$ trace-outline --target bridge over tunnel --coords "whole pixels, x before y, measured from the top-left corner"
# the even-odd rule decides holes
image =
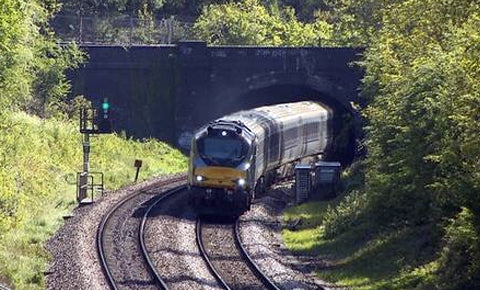
[[[332,110],[335,116],[334,129],[338,138],[336,142],[344,147],[338,154],[345,160],[352,159],[354,139],[360,134],[360,118],[351,103],[363,104],[357,93],[363,71],[351,64],[361,57],[362,49],[348,48],[286,47],[224,46],[207,46],[205,42],[187,41],[175,45],[159,46],[82,46],[89,53],[89,60],[83,68],[70,73],[72,96],[83,95],[97,105],[105,98],[109,99],[115,114],[117,131],[125,131],[127,135],[137,138],[154,137],[168,142],[185,150],[189,147],[191,135],[196,129],[209,121],[230,113],[266,105],[310,100],[324,104]]]

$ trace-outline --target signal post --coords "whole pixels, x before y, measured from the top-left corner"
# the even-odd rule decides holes
[[[99,134],[107,134],[112,133],[112,127],[109,115],[110,104],[107,99],[104,99],[100,112],[96,109],[92,107],[88,108],[82,108],[80,114],[80,131],[83,135],[82,137],[83,159],[83,171],[77,173],[77,202],[82,205],[93,203],[94,192],[99,191],[103,194],[104,186],[103,172],[94,172],[90,171],[90,138]]]

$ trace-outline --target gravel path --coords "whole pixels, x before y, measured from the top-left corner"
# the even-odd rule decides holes
[[[99,264],[96,247],[96,236],[97,228],[104,214],[115,204],[122,198],[131,193],[136,191],[147,190],[152,188],[166,180],[175,177],[173,175],[160,177],[112,192],[108,192],[105,196],[96,201],[94,204],[77,208],[73,212],[73,217],[67,220],[64,226],[47,242],[46,247],[53,257],[52,261],[49,265],[47,272],[47,289],[108,289],[104,275]],[[175,175],[176,178],[184,174]]]

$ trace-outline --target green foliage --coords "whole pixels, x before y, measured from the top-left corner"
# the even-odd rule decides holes
[[[332,238],[361,225],[365,220],[366,215],[365,211],[367,201],[367,197],[363,191],[365,162],[362,160],[358,160],[345,170],[342,173],[341,183],[344,191],[336,198],[336,202],[329,204],[322,215],[323,235],[326,239]]]
[[[116,14],[124,12],[124,13],[131,14],[136,13],[144,9],[148,9],[150,11],[156,11],[162,8],[165,4],[165,0],[117,0],[95,1],[86,1],[66,0],[62,1],[63,6],[63,10],[74,11],[89,15],[96,14],[102,14],[102,15],[115,13]]]
[[[71,12],[82,12],[89,15],[96,14],[112,14],[119,13],[128,14],[134,12],[140,11],[144,6],[148,6],[148,9],[158,15],[175,15],[181,18],[187,18],[192,19],[196,17],[201,13],[202,7],[212,4],[220,4],[240,2],[242,0],[118,0],[96,1],[86,1],[62,0],[63,10]],[[261,0],[261,3],[267,7],[274,6],[292,7],[299,12],[299,17],[304,20],[312,20],[314,15],[315,10],[327,8],[323,1],[313,0]]]
[[[453,219],[451,219],[449,224],[446,228],[445,245],[440,253],[438,275],[436,282],[440,289],[480,289],[480,227],[478,221],[473,213],[468,208],[462,208],[462,211]]]
[[[365,214],[363,210],[366,208],[366,196],[359,191],[355,190],[346,196],[338,205],[330,206],[326,209],[324,216],[323,224],[325,228],[324,237],[327,239],[335,237],[349,230],[354,227],[360,226]]]
[[[331,35],[331,26],[323,20],[319,19],[313,23],[303,23],[297,20],[293,8],[278,8],[268,9],[258,0],[244,0],[238,3],[228,3],[217,5],[209,5],[205,7],[194,25],[194,29],[198,38],[213,44],[244,45],[263,45],[286,46],[311,46],[328,45]]]
[[[383,23],[383,16],[387,14],[394,3],[401,2],[404,0],[389,0],[385,1],[371,0],[359,0],[355,1],[347,0],[325,0],[326,11],[325,18],[330,23],[334,24],[333,38],[337,45],[346,46],[370,46],[375,39]]]
[[[132,0],[82,1],[62,0],[63,6],[61,13],[66,18],[58,17],[54,25],[66,40],[71,38],[73,33],[80,37],[80,32],[75,30],[80,24],[75,15],[83,15],[84,22],[96,19],[89,25],[84,23],[85,27],[82,31],[81,37],[85,39],[103,42],[130,43],[124,39],[135,37],[134,42],[155,43],[164,39],[158,37],[162,33],[160,20],[170,16],[190,23],[200,16],[196,23],[196,36],[190,34],[190,25],[178,25],[174,28],[175,34],[180,33],[190,38],[194,37],[204,39],[214,44],[249,44],[272,45],[321,45],[326,46],[335,44],[331,41],[333,29],[333,17],[328,17],[323,9],[327,8],[325,1],[310,0],[306,1],[290,0],[196,0],[192,1],[180,0]],[[122,23],[121,17],[126,19],[131,17],[137,19],[140,24]],[[262,35],[256,36],[256,29],[260,29]],[[226,16],[224,23],[221,19]]]
[[[66,69],[75,67],[83,60],[83,56],[75,46],[60,47],[56,42],[53,33],[49,30],[48,23],[49,18],[57,11],[58,7],[55,1],[44,1],[4,0],[0,9],[0,109],[15,107],[20,108],[28,108],[42,115],[46,114],[51,103],[57,102],[64,97],[69,87],[64,75]]]
[[[4,113],[0,119],[0,205],[0,276],[6,277],[19,289],[41,288],[44,282],[43,272],[47,261],[47,256],[43,248],[44,243],[62,223],[62,215],[68,213],[75,204],[75,172],[82,170],[82,156],[81,137],[78,131],[78,123],[54,119],[43,119],[20,112],[16,113]],[[143,166],[140,173],[140,179],[146,179],[152,176],[182,171],[186,169],[186,158],[179,152],[158,141],[150,140],[139,142],[115,135],[94,137],[92,141],[91,170],[104,171],[106,188],[112,190],[131,183],[135,177],[134,159],[143,159]]]
[[[138,18],[139,24],[135,32],[133,32],[141,43],[155,43],[155,21],[153,13],[148,9],[148,7],[145,3],[138,12],[139,20]]]
[[[316,274],[323,280],[333,283],[338,287],[360,289],[432,289],[432,277],[437,265],[432,261],[435,257],[435,249],[430,242],[435,230],[428,227],[401,228],[393,231],[379,232],[372,232],[373,222],[364,219],[353,224],[346,230],[336,233],[333,237],[328,235],[326,231],[327,225],[331,219],[329,210],[339,204],[340,200],[331,200],[304,204],[287,209],[284,214],[285,224],[290,224],[296,220],[306,220],[301,226],[282,230],[282,236],[288,248],[304,256],[314,255],[321,260],[321,266],[315,269]]]
[[[75,186],[71,184],[72,178],[67,178],[81,168],[81,146],[77,123],[68,122],[85,101],[79,98],[69,101],[65,100],[69,86],[64,74],[66,69],[77,67],[86,58],[75,45],[59,46],[47,22],[59,8],[55,1],[5,0],[0,6],[0,229],[0,277],[9,281],[19,289],[41,288],[44,282],[44,272],[47,258],[43,244],[61,224],[61,216],[69,211],[74,204]],[[142,144],[114,136],[102,137],[93,145],[103,149],[95,152],[91,168],[106,172],[106,188],[115,189],[132,181],[134,173],[132,165],[135,158],[142,158],[146,165],[142,169],[143,177],[185,170],[185,158],[164,144],[150,140]],[[49,119],[40,119],[19,111],[23,109],[42,117],[55,116]]]
[[[326,1],[312,0],[280,0],[278,5],[285,6],[289,6],[294,8],[297,13],[298,18],[302,20],[307,22],[315,20],[315,12],[321,10],[323,11],[327,9]]]
[[[35,25],[28,21],[38,9],[35,5],[27,5],[24,1],[14,0],[5,0],[0,7],[0,86],[2,93],[0,100],[0,108],[2,109],[8,106],[25,102],[30,92],[30,84],[33,78],[30,74],[31,65],[30,64],[33,60],[34,51],[29,48],[33,39],[38,35],[35,32]]]
[[[480,162],[480,130],[478,124],[480,116],[479,94],[480,72],[480,4],[476,1],[417,1],[413,0],[395,1],[363,1],[356,3],[341,0],[328,2],[338,8],[327,17],[336,16],[339,22],[334,29],[334,40],[352,44],[368,44],[363,64],[366,70],[362,95],[371,102],[365,110],[368,155],[365,175],[366,185],[363,193],[349,196],[337,206],[327,211],[322,237],[335,239],[353,232],[349,227],[368,226],[370,234],[396,232],[400,229],[428,227],[433,229],[432,236],[426,240],[432,249],[439,249],[441,230],[445,219],[452,219],[450,225],[446,227],[444,249],[437,253],[439,260],[431,259],[413,271],[407,271],[393,281],[406,288],[477,288],[480,277],[478,269],[478,224],[480,204]]]
[[[85,59],[85,54],[77,47],[75,43],[63,46],[57,45],[53,39],[43,41],[42,54],[47,57],[38,57],[36,78],[33,83],[33,89],[34,99],[25,107],[40,116],[51,116],[59,113],[63,103],[66,102],[67,94],[70,88],[70,85],[65,75],[66,69],[74,69],[78,67],[80,63],[83,63]]]
[[[372,0],[358,1],[326,1],[331,9],[322,16],[333,24],[333,40],[340,44],[367,45],[363,65],[366,71],[362,95],[370,102],[365,111],[368,155],[365,171],[365,188],[348,195],[342,200],[329,206],[322,215],[321,225],[306,235],[289,232],[285,237],[293,249],[302,249],[309,252],[337,255],[345,254],[344,260],[332,262],[338,267],[323,276],[330,280],[343,282],[350,286],[389,289],[479,289],[480,273],[479,255],[480,183],[480,126],[480,95],[479,91],[480,75],[480,3],[476,1],[442,1],[428,0],[376,1]],[[398,259],[389,252],[398,251],[397,246],[390,247],[392,236],[406,257],[395,270],[378,281],[371,273],[362,272],[377,262],[368,258],[373,251],[375,258]],[[339,241],[361,240],[358,252],[353,252],[352,247],[339,246]],[[390,266],[385,265],[375,270],[377,274]],[[332,252],[329,243],[337,244]],[[442,233],[445,220],[450,221]],[[409,245],[415,239],[423,242]]]
[[[455,7],[436,1],[427,2],[406,1],[396,6],[384,19],[384,26],[378,41],[369,50],[366,60],[366,91],[374,99],[366,111],[369,122],[368,132],[369,164],[367,175],[367,185],[372,197],[372,204],[383,221],[398,222],[405,220],[413,222],[426,222],[450,215],[460,206],[479,207],[479,198],[473,193],[478,191],[478,157],[480,152],[477,121],[479,106],[475,102],[480,96],[476,88],[480,80],[479,67],[475,64],[479,54],[478,46],[479,26],[478,4],[472,4],[467,1],[457,2]]]

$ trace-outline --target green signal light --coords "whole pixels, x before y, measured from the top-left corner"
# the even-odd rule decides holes
[[[104,110],[108,110],[110,106],[108,102],[103,102],[102,105],[102,109]]]

